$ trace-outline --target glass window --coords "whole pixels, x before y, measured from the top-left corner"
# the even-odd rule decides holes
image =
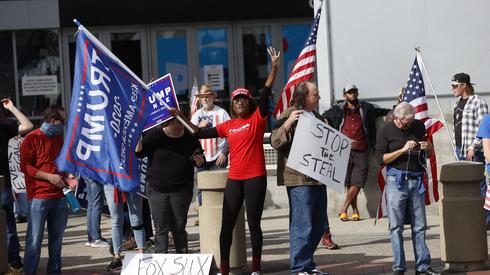
[[[303,47],[307,37],[309,33],[310,26],[307,24],[297,24],[295,25],[286,25],[282,26],[282,42],[283,46],[282,53],[285,78],[284,78],[286,83],[287,81],[297,58]]]
[[[180,104],[183,105],[188,102],[188,93],[190,89],[188,86],[188,76],[187,45],[186,32],[182,30],[176,31],[163,31],[157,33],[156,38],[157,48],[156,46],[157,53],[158,77],[160,77],[168,73],[172,73],[172,78],[175,90]]]
[[[250,90],[253,96],[258,96],[258,90],[263,87],[268,75],[270,64],[270,59],[267,52],[267,47],[271,45],[271,33],[269,27],[244,27],[242,30],[243,52],[245,79],[245,87]]]
[[[15,87],[14,64],[13,53],[12,36],[12,32],[8,31],[0,32],[0,94],[0,98],[4,98],[9,97],[16,105]]]
[[[23,31],[15,31],[17,58],[18,79],[20,96],[20,106],[23,113],[34,118],[40,118],[45,108],[51,105],[62,105],[62,100],[60,90],[60,66],[58,36],[58,30],[27,30]]]
[[[200,84],[208,84],[212,85],[214,90],[219,94],[215,104],[219,105],[229,111],[229,94],[230,90],[229,83],[228,43],[227,30],[226,28],[207,28],[205,29],[199,29],[197,33],[198,37],[199,65],[199,70],[200,74],[199,81]]]
[[[130,32],[128,33],[111,33],[111,49],[112,53],[116,56],[131,70],[139,77],[142,78],[142,68],[141,45],[141,40],[139,32]]]

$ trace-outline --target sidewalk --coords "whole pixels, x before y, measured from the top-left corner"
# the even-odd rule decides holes
[[[391,268],[392,262],[391,244],[389,240],[387,219],[383,219],[374,226],[374,219],[364,219],[358,222],[341,222],[337,217],[330,217],[330,226],[334,241],[340,245],[340,250],[330,250],[319,248],[316,252],[315,260],[319,268],[332,274],[392,274]],[[63,258],[63,274],[112,274],[120,272],[106,272],[105,267],[109,264],[111,257],[107,248],[91,248],[85,246],[86,238],[85,212],[81,214],[70,216],[64,237]],[[262,223],[264,236],[263,259],[262,269],[264,274],[289,274],[289,243],[288,220],[288,209],[264,210]],[[431,253],[433,261],[432,266],[439,270],[443,267],[440,258],[439,226],[437,216],[428,216],[427,244]],[[193,226],[197,216],[197,212],[191,212],[188,220],[189,248],[196,254],[199,250],[199,235],[198,227]],[[409,270],[406,274],[413,274],[414,257],[410,235],[412,231],[408,229],[404,232],[407,263]],[[43,245],[39,270],[45,271],[47,259],[47,240],[46,236]],[[110,218],[102,217],[102,235],[106,238],[110,238]],[[18,224],[18,228],[21,245],[24,246],[26,228],[27,224]],[[490,270],[467,273],[470,274],[490,274]],[[250,263],[251,251],[249,238],[247,241],[247,247]]]

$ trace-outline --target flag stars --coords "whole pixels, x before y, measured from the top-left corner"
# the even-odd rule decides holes
[[[78,113],[82,111],[81,110],[79,107],[77,110]]]
[[[83,97],[80,96],[79,99],[81,101],[83,101]]]

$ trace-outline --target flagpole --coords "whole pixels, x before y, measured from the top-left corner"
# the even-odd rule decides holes
[[[149,91],[159,100],[160,104],[164,105],[166,109],[170,109],[170,107],[162,98],[161,94],[156,93],[133,72],[118,58],[89,31],[76,19],[73,19],[73,22],[78,26],[78,30],[83,32],[89,37],[91,41],[95,44],[114,60],[115,60],[117,64],[123,68],[137,81],[142,85],[145,90]],[[194,130],[179,116],[175,117],[194,135]]]
[[[424,69],[426,75],[431,89],[433,94],[436,101],[436,105],[437,105],[446,129],[448,134],[449,139],[453,150],[453,157],[454,155],[456,161],[458,161],[458,157],[456,153],[455,146],[449,127],[442,111],[442,109],[436,93],[426,67],[422,57],[420,47],[415,48],[417,57],[420,61],[420,63]]]

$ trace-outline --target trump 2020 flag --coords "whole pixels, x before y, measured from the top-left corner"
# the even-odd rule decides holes
[[[139,185],[140,177],[138,162],[134,150],[141,134],[147,118],[144,93],[146,85],[113,54],[89,32],[80,24],[77,36],[76,56],[72,97],[69,113],[68,127],[62,150],[56,161],[60,171],[78,172],[82,175],[104,184],[112,184],[124,191],[131,191]]]

